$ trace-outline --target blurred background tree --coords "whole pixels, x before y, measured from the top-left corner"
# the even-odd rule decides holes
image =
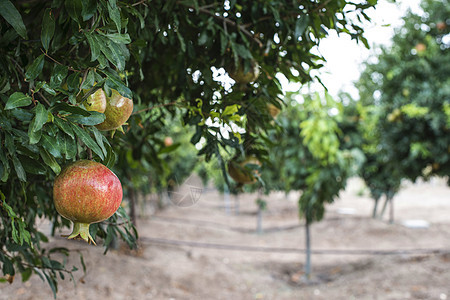
[[[363,138],[361,147],[367,159],[361,170],[361,175],[364,179],[375,201],[373,216],[376,216],[378,200],[384,195],[386,200],[380,215],[381,216],[387,204],[391,204],[390,222],[393,222],[393,212],[392,199],[399,189],[402,179],[408,179],[414,181],[418,178],[428,179],[432,176],[448,176],[450,172],[450,129],[449,124],[450,88],[450,57],[449,53],[450,43],[448,39],[450,19],[450,7],[448,1],[423,0],[421,5],[424,13],[418,14],[408,12],[404,18],[404,25],[396,30],[390,46],[379,47],[379,54],[374,55],[365,66],[360,78],[356,85],[359,89],[360,99],[358,106],[360,121],[358,126]]]

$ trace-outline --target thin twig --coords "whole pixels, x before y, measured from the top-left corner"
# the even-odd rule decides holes
[[[41,50],[46,57],[47,57],[54,62],[60,65],[65,66],[65,65],[55,59],[49,55],[42,49]],[[70,71],[72,71],[82,73],[82,71],[80,70],[75,69],[69,66],[66,66]]]
[[[16,65],[17,69],[24,79],[24,83],[25,81],[26,83],[25,79],[26,77],[22,67],[21,67],[17,61],[10,57],[9,57],[12,62]],[[49,102],[43,94],[39,91],[37,93],[48,106],[51,106],[50,102]],[[33,94],[35,93],[33,89],[34,88],[34,84],[31,82],[29,82],[29,87]],[[34,97],[33,98],[34,100]]]
[[[119,226],[129,224],[133,222],[129,221],[124,221],[116,223],[104,221],[102,222],[101,223],[101,224],[110,225]]]
[[[144,109],[142,109],[133,113],[131,114],[134,115],[139,114],[139,113],[151,110],[157,108],[167,106],[174,105],[178,103],[178,101],[174,101],[169,103],[152,106]]]
[[[42,269],[40,270],[47,269],[59,271],[61,271],[71,274],[74,272],[67,270],[69,269],[61,268],[48,267],[41,265],[43,266],[33,265],[25,262],[21,262],[22,265],[26,267],[33,268]],[[2,250],[0,250],[3,254],[4,255],[11,259],[14,259],[14,257],[8,253]]]
[[[260,22],[267,20],[272,20],[274,19],[273,16],[266,16],[259,18],[259,19],[252,23],[247,23],[240,26],[243,26],[245,28]],[[320,15],[320,10],[324,8],[331,0],[329,0],[321,4],[313,9],[308,10],[308,14],[315,13],[313,12],[318,12]],[[297,17],[299,16],[301,12],[299,11],[294,10],[286,15],[281,19],[285,20],[293,16]]]
[[[32,93],[37,93],[44,101],[48,106],[51,106],[50,102],[46,99],[46,98],[40,91],[36,92],[32,89],[31,88]],[[34,100],[34,97],[33,98]]]
[[[82,80],[80,86],[78,93],[77,92],[76,97],[78,97],[82,90],[81,88],[83,85],[87,77],[87,76],[89,69],[86,69],[84,72]]]
[[[148,0],[141,0],[141,1],[134,3],[130,6],[134,6],[132,7],[137,6],[141,4],[143,4]]]
[[[89,148],[87,148],[88,159],[91,160],[93,159],[92,152],[93,151]]]
[[[199,7],[198,9],[194,7],[186,5],[180,2],[177,2],[180,4],[192,9],[198,10],[198,11],[209,15],[226,23],[235,27],[241,31],[246,35],[251,38],[252,41],[256,42],[259,46],[259,47],[263,47],[263,45],[261,41],[257,38],[243,26],[238,24],[235,22],[229,19],[219,15],[219,16],[214,13],[203,7]]]

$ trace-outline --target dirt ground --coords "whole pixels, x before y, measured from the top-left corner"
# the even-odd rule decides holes
[[[360,181],[356,179],[351,181],[348,188],[334,204],[328,206],[324,221],[312,225],[312,250],[363,250],[444,249],[448,252],[380,255],[387,252],[359,253],[316,253],[312,255],[313,275],[309,283],[305,281],[303,275],[304,252],[260,252],[231,249],[219,249],[155,243],[153,238],[242,246],[299,249],[304,249],[304,225],[298,218],[296,201],[299,195],[278,193],[263,197],[268,201],[268,208],[263,217],[264,234],[256,234],[256,195],[244,195],[239,198],[239,215],[226,211],[224,196],[209,189],[203,191],[195,205],[188,207],[171,206],[152,215],[152,205],[146,205],[145,214],[138,221],[141,243],[138,251],[112,250],[105,257],[101,246],[90,246],[78,241],[68,241],[60,237],[50,238],[50,246],[62,246],[82,252],[87,268],[86,276],[82,271],[75,272],[75,283],[67,279],[59,284],[58,299],[425,299],[450,299],[450,190],[441,179],[419,184],[405,183],[403,189],[395,198],[395,224],[370,218],[373,202],[364,191]],[[0,299],[52,299],[51,289],[37,276],[33,276],[27,283],[22,283],[19,275],[13,283],[0,285]],[[421,219],[429,222],[429,228],[407,228],[404,221]],[[81,269],[78,257],[75,253],[67,265],[76,265]],[[230,202],[234,207],[234,197]]]

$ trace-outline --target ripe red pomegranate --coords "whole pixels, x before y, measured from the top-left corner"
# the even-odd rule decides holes
[[[164,138],[164,143],[165,147],[168,147],[173,145],[173,139],[169,136],[168,136]]]
[[[121,183],[115,174],[105,166],[100,163],[88,160],[79,160],[69,165],[55,178],[53,190],[53,198],[56,209],[60,215],[70,220],[74,223],[73,232],[69,235],[68,239],[80,238],[89,243],[95,243],[89,232],[89,224],[100,222],[112,216],[119,207],[123,196]]]

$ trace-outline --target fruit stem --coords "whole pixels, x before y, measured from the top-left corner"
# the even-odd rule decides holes
[[[91,236],[89,232],[89,225],[91,224],[86,223],[82,223],[74,222],[73,230],[71,234],[69,235],[68,239],[81,239],[85,240],[88,244],[93,243],[95,246],[96,244],[94,240]]]

